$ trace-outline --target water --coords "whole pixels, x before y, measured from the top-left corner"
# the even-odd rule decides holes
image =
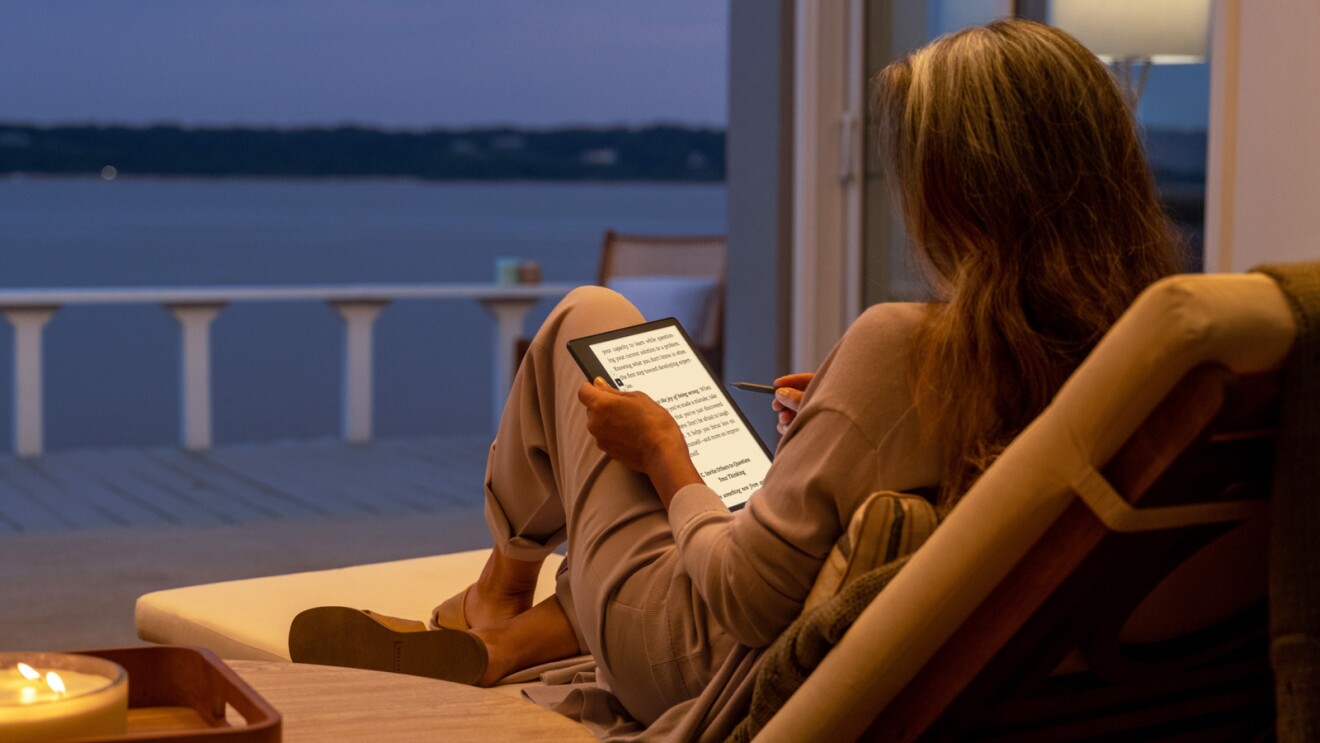
[[[546,282],[589,283],[594,280],[603,230],[667,234],[719,233],[725,230],[725,190],[719,185],[624,184],[428,183],[401,180],[305,181],[20,178],[0,182],[0,287],[314,284],[490,281],[496,257],[512,256],[541,262]],[[171,444],[178,440],[178,329],[170,315],[158,306],[66,306],[45,329],[46,446],[49,450],[86,446]],[[324,303],[241,303],[224,309],[212,327],[214,431],[217,443],[336,436],[339,426],[342,323]],[[473,301],[397,301],[376,322],[376,436],[489,432],[492,321]],[[12,449],[12,331],[0,323],[0,449]],[[528,316],[532,328],[554,302],[544,302]]]

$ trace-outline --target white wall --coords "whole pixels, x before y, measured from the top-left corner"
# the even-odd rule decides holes
[[[1260,263],[1320,259],[1320,3],[1315,0],[1216,0],[1213,23],[1207,208],[1206,265],[1207,272],[1244,271]]]

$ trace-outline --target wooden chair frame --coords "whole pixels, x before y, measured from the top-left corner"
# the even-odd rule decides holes
[[[1155,586],[1190,555],[1237,526],[1216,524],[1138,533],[1111,532],[1081,500],[1076,500],[873,723],[865,738],[885,740],[1000,739],[1018,741],[1075,740],[1122,735],[1123,739],[1249,740],[1270,734],[1273,722],[1273,684],[1266,651],[1265,615],[1261,604],[1187,636],[1149,646],[1125,646],[1118,637],[1130,613]],[[1238,380],[1221,366],[1205,365],[1190,372],[1102,470],[1105,477],[1130,504],[1148,506],[1266,497],[1268,493],[1277,384],[1272,377]],[[1054,673],[1074,649],[1086,659],[1086,672]]]
[[[617,255],[619,243],[630,243],[658,248],[673,248],[681,250],[686,246],[694,247],[708,245],[712,243],[725,243],[726,238],[722,235],[670,236],[628,234],[606,229],[602,242],[601,256],[598,273],[598,282],[604,285],[610,278],[623,275],[637,275],[630,272],[620,272]],[[681,264],[667,264],[665,270],[671,275],[711,275],[711,272],[700,267],[691,267]],[[723,288],[727,264],[726,260],[720,260],[715,275]]]

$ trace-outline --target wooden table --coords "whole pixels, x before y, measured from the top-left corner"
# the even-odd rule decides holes
[[[370,741],[380,743],[399,741],[515,741],[595,741],[587,728],[525,700],[490,690],[413,676],[344,668],[277,662],[231,660],[226,663],[283,715],[283,741]]]

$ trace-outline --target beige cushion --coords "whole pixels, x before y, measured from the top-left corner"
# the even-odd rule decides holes
[[[937,524],[935,511],[928,501],[919,496],[888,491],[880,491],[870,495],[855,512],[844,535],[838,541],[823,566],[804,604],[803,613],[808,612],[833,597],[854,578],[886,563],[913,552],[925,542]]]
[[[623,276],[610,278],[605,285],[624,296],[650,321],[671,317],[676,318],[699,347],[710,347],[718,341],[718,326],[712,321],[716,319],[720,297],[720,283],[715,277],[670,276]]]
[[[426,621],[435,605],[471,584],[479,574],[490,550],[464,552],[343,568],[216,583],[154,592],[137,599],[135,618],[139,638],[150,642],[196,645],[211,649],[224,659],[289,660],[287,633],[293,617],[305,609],[329,604],[371,609],[384,614]],[[553,554],[543,567],[536,596],[538,601],[554,593],[554,575],[562,558]]]

